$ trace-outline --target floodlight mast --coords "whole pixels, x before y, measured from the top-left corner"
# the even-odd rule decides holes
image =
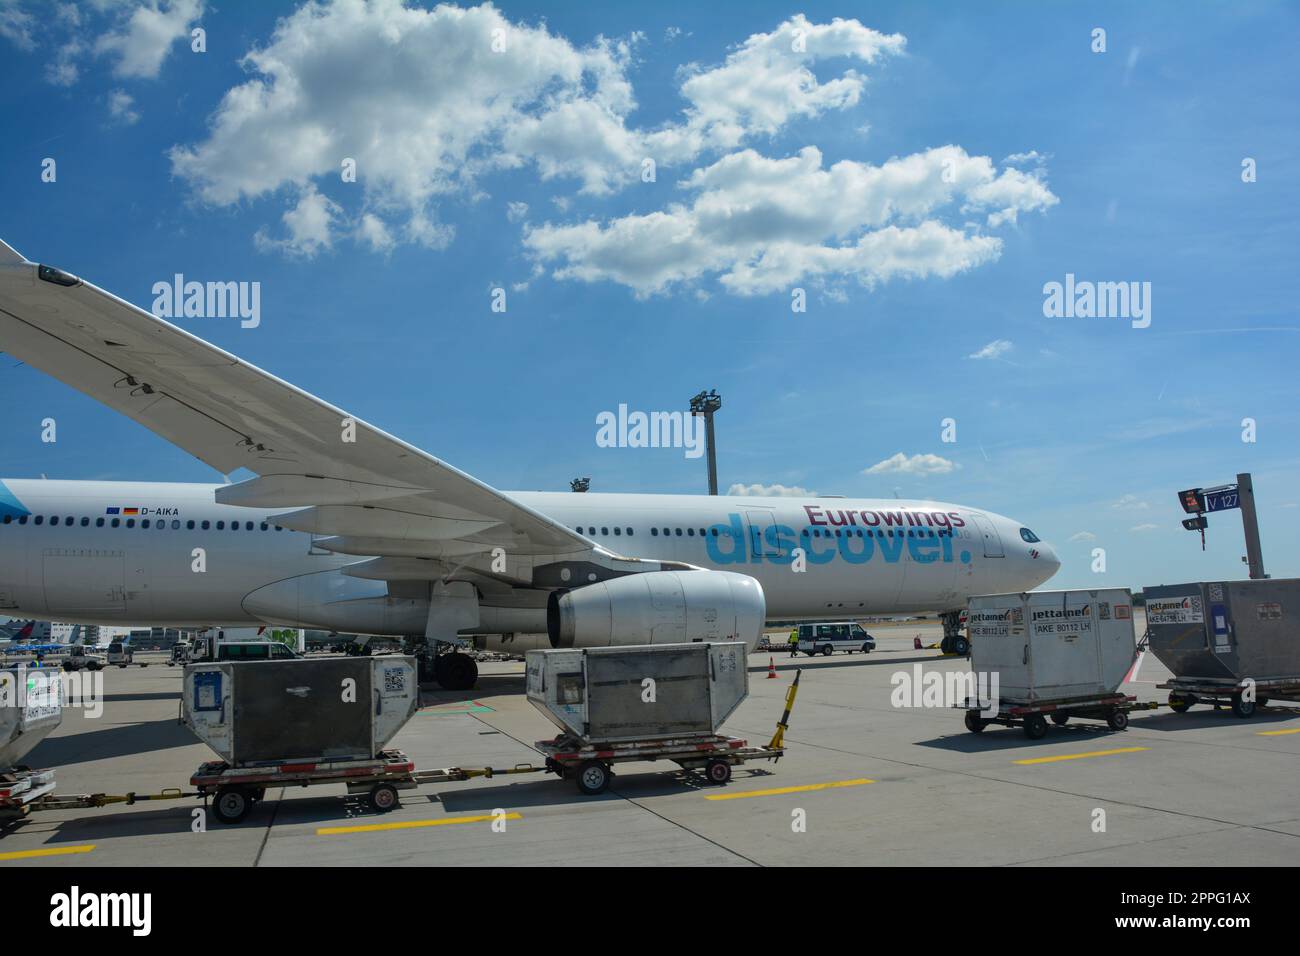
[[[714,425],[713,416],[722,406],[722,401],[716,390],[702,391],[690,399],[690,411],[693,416],[702,415],[705,419],[709,494],[717,496],[718,492]]]

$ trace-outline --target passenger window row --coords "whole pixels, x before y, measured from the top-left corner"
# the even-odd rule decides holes
[[[163,530],[169,527],[173,530],[181,530],[182,522],[178,519],[139,519],[114,517],[110,518],[101,517],[94,519],[94,527],[155,529]],[[267,522],[233,521],[188,520],[184,522],[184,530],[229,530],[264,531],[273,530],[277,532],[284,530],[282,526],[272,525]],[[61,517],[56,515],[47,517],[49,526],[90,527],[92,518],[82,516],[79,520],[74,516]],[[0,523],[7,525],[12,523],[23,525],[30,523],[39,526],[46,523],[46,515],[20,516],[4,515]]]
[[[905,536],[903,530],[865,529],[848,529],[836,529],[832,535],[831,529],[803,529],[801,537],[855,537],[860,538],[867,537],[884,538],[905,537],[932,538],[952,535],[951,529],[941,529],[937,532],[930,529],[908,529]],[[718,526],[710,529],[650,527],[650,536],[679,537],[718,537],[720,532]],[[574,530],[581,534],[610,536],[609,526],[576,526]],[[614,527],[612,533],[616,536],[633,536],[634,529]],[[724,527],[720,533],[732,537],[731,529]]]

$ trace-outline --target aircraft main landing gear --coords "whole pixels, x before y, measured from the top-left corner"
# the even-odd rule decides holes
[[[478,675],[477,663],[469,655],[453,652],[437,655],[434,659],[433,666],[434,678],[445,690],[468,690],[474,688]]]

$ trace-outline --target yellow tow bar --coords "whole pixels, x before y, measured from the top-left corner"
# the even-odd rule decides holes
[[[769,749],[782,749],[784,745],[784,734],[788,728],[788,722],[796,697],[802,670],[797,668],[795,678],[787,692],[784,711],[777,725],[776,731],[768,746]]]
[[[98,793],[63,796],[52,795],[46,798],[37,800],[27,806],[32,810],[55,810],[94,807],[101,807],[122,803],[129,805],[142,802],[152,801],[173,800],[199,796],[198,792],[183,792],[177,788],[169,788],[157,793],[141,793],[113,794]]]

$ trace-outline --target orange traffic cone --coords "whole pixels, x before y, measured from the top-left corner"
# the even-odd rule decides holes
[[[769,667],[767,675],[767,679],[778,679],[778,675],[776,671],[773,658],[769,656]]]
[[[914,638],[914,649],[922,649],[922,645],[920,635],[916,635]]]

